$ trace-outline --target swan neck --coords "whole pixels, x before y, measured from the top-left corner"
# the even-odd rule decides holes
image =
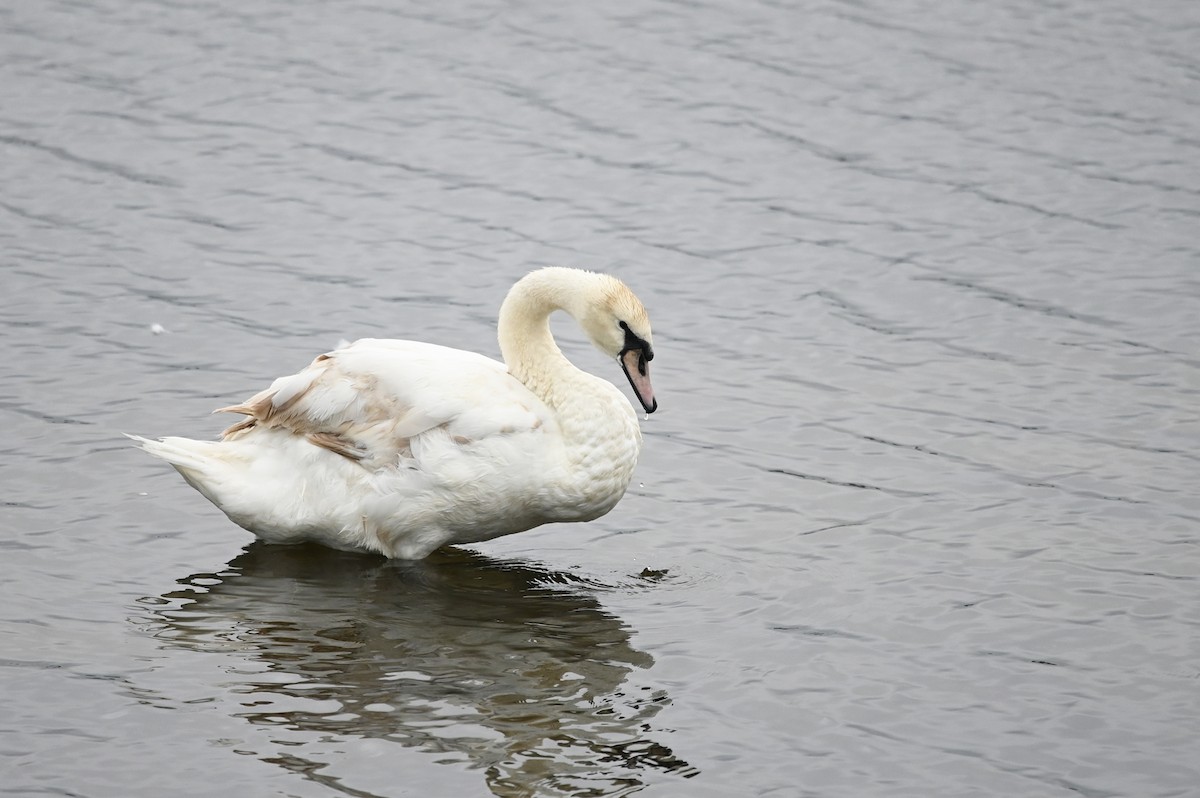
[[[579,312],[576,305],[594,274],[552,267],[533,272],[515,284],[502,304],[498,327],[499,344],[503,358],[511,373],[524,383],[544,401],[553,406],[555,383],[578,372],[557,346],[550,329],[549,318],[555,311],[562,310],[579,320]]]

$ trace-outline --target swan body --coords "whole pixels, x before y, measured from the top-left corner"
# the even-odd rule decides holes
[[[219,410],[244,415],[215,442],[173,437],[154,440],[131,436],[144,450],[171,463],[187,481],[237,523],[268,543],[315,541],[335,548],[378,552],[396,558],[421,559],[442,545],[478,542],[552,522],[589,521],[610,511],[625,493],[641,448],[638,416],[615,385],[575,368],[560,351],[549,330],[549,316],[558,309],[573,315],[596,346],[619,361],[645,410],[657,409],[646,363],[653,357],[649,319],[639,299],[616,277],[554,266],[530,273],[512,288],[501,307],[498,331],[503,363],[475,353],[407,340],[363,339],[318,356],[304,371],[280,378],[243,403]]]

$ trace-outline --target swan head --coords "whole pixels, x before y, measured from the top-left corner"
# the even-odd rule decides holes
[[[652,413],[658,408],[649,374],[649,363],[654,357],[649,317],[643,305],[633,292],[617,278],[606,275],[597,275],[601,278],[596,292],[584,311],[577,317],[583,329],[597,348],[606,355],[617,359],[639,401],[647,413]]]
[[[532,271],[513,286],[501,307],[498,334],[500,345],[505,361],[519,378],[528,364],[547,355],[536,354],[531,342],[544,339],[544,345],[561,357],[550,333],[547,317],[556,310],[564,310],[575,318],[593,344],[607,356],[617,359],[643,408],[650,414],[658,408],[649,376],[649,362],[654,357],[649,317],[642,303],[625,284],[613,276],[576,269],[552,266]]]

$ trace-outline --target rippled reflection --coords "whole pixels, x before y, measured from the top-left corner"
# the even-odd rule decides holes
[[[386,740],[438,754],[440,760],[484,770],[487,784],[496,795],[625,795],[640,788],[648,771],[693,775],[694,769],[648,735],[649,722],[669,700],[663,691],[629,688],[624,679],[632,669],[649,667],[652,657],[632,647],[627,627],[603,609],[577,578],[463,551],[446,551],[419,563],[391,562],[318,548],[252,546],[217,574],[196,574],[179,581],[184,588],[151,600],[154,633],[164,644],[210,651],[228,650],[267,664],[268,670],[234,689],[254,697],[239,702],[237,714],[256,724]],[[311,762],[273,760],[292,770],[311,773]]]

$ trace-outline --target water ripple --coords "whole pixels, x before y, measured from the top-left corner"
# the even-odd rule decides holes
[[[1199,181],[1197,3],[934,3],[618,0],[603,4],[470,4],[53,0],[0,7],[0,331],[9,354],[1,396],[0,501],[3,785],[12,794],[130,795],[146,783],[176,794],[386,795],[607,796],[1185,795],[1195,791],[1197,546]],[[494,355],[498,302],[521,273],[549,263],[617,272],[635,287],[655,319],[657,413],[644,421],[645,449],[636,479],[614,513],[587,525],[546,527],[418,565],[258,546],[170,472],[127,448],[120,433],[216,435],[210,410],[253,392],[339,342],[366,335],[416,337]],[[554,322],[565,353],[583,368],[622,381],[569,324]]]

